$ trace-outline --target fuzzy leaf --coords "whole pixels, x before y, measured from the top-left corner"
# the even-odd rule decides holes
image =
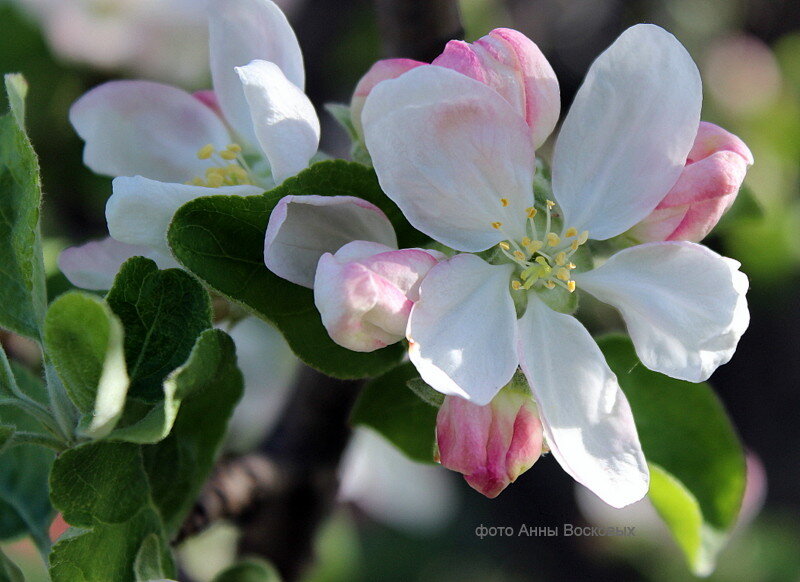
[[[42,321],[46,307],[46,292],[39,222],[41,199],[41,186],[37,157],[24,130],[24,79],[15,75],[7,75],[6,88],[12,110],[0,119],[0,226],[0,247],[3,251],[0,255],[0,325],[22,335],[36,339],[40,338]]]
[[[129,383],[125,362],[122,324],[106,304],[95,296],[79,292],[69,292],[54,301],[47,312],[44,332],[46,348],[70,398],[79,410],[87,415],[87,434],[97,438],[104,436],[113,429],[122,412]]]
[[[185,362],[198,336],[202,331],[211,327],[211,312],[208,294],[194,278],[179,269],[159,270],[153,261],[140,257],[134,257],[123,264],[106,299],[108,304],[121,321],[125,331],[125,356],[130,383],[129,396],[156,403],[162,396],[162,383],[170,372]]]

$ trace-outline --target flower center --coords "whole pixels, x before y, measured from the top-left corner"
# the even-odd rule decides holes
[[[208,160],[211,166],[205,170],[205,177],[197,177],[186,183],[190,185],[218,188],[223,186],[244,185],[253,185],[252,172],[242,154],[242,149],[240,145],[234,143],[229,145],[223,150],[216,151],[212,144],[208,144],[197,152],[197,157],[202,160]]]
[[[518,291],[526,291],[536,288],[553,289],[557,286],[563,287],[571,293],[575,291],[576,285],[571,276],[571,271],[577,267],[570,259],[580,247],[587,242],[589,235],[588,231],[584,231],[579,234],[576,228],[570,227],[563,234],[563,238],[551,230],[554,216],[552,212],[555,202],[546,200],[544,233],[540,238],[535,219],[539,211],[534,207],[526,208],[527,234],[520,242],[509,238],[498,245],[503,254],[519,266],[518,278],[512,279],[511,284],[512,289]],[[502,222],[491,222],[491,227],[502,232]],[[508,206],[508,200],[501,197],[500,202],[503,207]]]

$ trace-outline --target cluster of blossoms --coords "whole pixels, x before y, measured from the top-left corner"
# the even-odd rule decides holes
[[[383,191],[398,206],[410,224],[447,250],[400,249],[390,220],[374,204],[349,196],[287,196],[273,209],[265,235],[264,262],[271,271],[294,283],[314,289],[315,302],[332,340],[354,351],[373,351],[405,339],[411,361],[425,382],[446,396],[437,421],[438,459],[487,496],[495,496],[549,451],[567,472],[609,504],[619,508],[640,499],[648,490],[649,474],[628,401],[592,336],[574,315],[578,289],[619,310],[643,365],[683,381],[701,382],[730,359],[749,321],[745,295],[748,284],[737,263],[698,244],[732,203],[753,157],[738,137],[700,120],[702,91],[698,70],[675,37],[653,25],[637,25],[628,30],[593,63],[555,141],[550,190],[542,191],[536,151],[554,130],[560,114],[559,86],[551,67],[533,42],[514,30],[498,29],[472,44],[453,40],[432,64],[400,59],[377,62],[358,84],[351,105],[352,123],[370,156]],[[171,215],[184,202],[210,192],[255,194],[304,168],[316,152],[320,125],[302,90],[302,63],[294,35],[279,10],[267,0],[222,0],[211,16],[212,69],[216,91],[193,96],[162,86],[124,82],[99,87],[74,105],[72,121],[86,142],[86,163],[96,171],[119,176],[146,175],[151,178],[116,178],[106,213],[113,239],[165,254],[165,233]],[[593,257],[594,241],[612,241],[625,248],[607,257]],[[85,247],[62,257],[62,268],[87,265]],[[119,138],[120,129],[131,128],[127,140]],[[186,155],[164,157],[165,150]]]

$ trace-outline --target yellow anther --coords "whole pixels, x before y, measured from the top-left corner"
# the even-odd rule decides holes
[[[579,240],[576,239],[571,242],[570,247],[573,251],[577,250],[580,245]]]
[[[530,242],[530,244],[526,245],[526,247],[530,253],[534,253],[540,250],[544,245],[545,244],[541,241],[535,240]]]
[[[493,229],[499,230],[502,226],[502,222],[492,222],[491,225]]]
[[[580,235],[578,239],[577,239],[579,244],[581,245],[585,244],[588,240],[589,236],[589,232],[588,230],[584,230]]]
[[[513,256],[517,259],[521,261],[525,261],[526,257],[521,251],[517,250],[513,251]]]
[[[537,209],[534,207],[530,207],[526,209],[526,213],[528,218],[533,218],[535,217],[537,213]]]
[[[516,290],[520,290],[522,288],[522,284],[521,282],[517,280],[513,280],[511,283],[512,289]]]
[[[238,144],[234,143],[227,145],[227,150],[237,154],[241,152],[242,151],[242,147]]]
[[[552,209],[555,205],[555,202],[551,200],[546,200],[546,204],[548,208],[548,209]]]
[[[552,280],[548,280],[544,285],[547,289],[554,289],[556,285],[555,284]]]
[[[506,198],[500,198],[500,202],[503,207],[508,207],[509,203],[509,200]]]
[[[560,267],[556,272],[556,277],[561,280],[566,282],[570,280],[570,275],[569,270],[563,267]]]
[[[218,175],[222,176],[223,172],[223,169],[218,167],[211,167],[206,169],[205,173],[206,177],[209,177],[213,175]]]
[[[209,187],[216,188],[221,187],[224,183],[224,177],[220,174],[213,174],[208,177],[207,182]]]
[[[557,234],[551,232],[546,234],[547,245],[554,247],[557,246],[560,242],[560,238]]]
[[[574,263],[570,262],[567,266],[567,268],[571,269],[571,270],[576,268],[576,265]]]
[[[212,156],[214,152],[214,148],[212,144],[208,144],[203,147],[197,152],[197,157],[202,160],[208,159]]]
[[[567,288],[570,293],[574,292],[576,288],[576,284],[574,280],[571,280],[567,282]]]
[[[531,244],[532,240],[528,237],[527,236],[522,238],[521,243],[523,246],[527,247]]]
[[[187,185],[200,186],[205,186],[206,184],[205,180],[199,177],[195,177],[189,182],[187,182]]]
[[[500,248],[507,251],[510,249],[510,245],[506,242],[504,241],[499,243]]]
[[[573,237],[577,235],[578,233],[577,229],[574,227],[569,227],[565,233],[565,237]]]
[[[566,261],[566,253],[562,251],[555,255],[555,259],[556,265],[561,266],[565,265]]]
[[[220,152],[219,153],[220,157],[228,161],[236,159],[239,155],[237,153],[230,150],[224,150]]]
[[[249,181],[249,176],[246,170],[240,166],[236,164],[231,164],[226,167],[225,171],[227,176],[237,179],[241,182],[245,181]]]

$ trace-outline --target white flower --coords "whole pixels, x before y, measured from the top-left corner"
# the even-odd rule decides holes
[[[565,120],[555,148],[552,189],[558,202],[536,206],[532,191],[534,152],[526,122],[494,89],[449,69],[423,65],[372,89],[363,112],[366,143],[383,188],[417,229],[459,251],[478,252],[494,247],[505,260],[493,265],[472,254],[460,254],[434,267],[424,279],[407,327],[411,359],[426,382],[441,392],[486,405],[521,366],[540,411],[547,445],[565,470],[612,506],[623,506],[641,498],[648,488],[648,472],[629,405],[592,336],[573,316],[553,310],[577,287],[620,309],[644,366],[677,378],[700,382],[729,359],[748,323],[745,276],[737,270],[738,264],[692,242],[647,243],[620,252],[592,271],[573,270],[574,253],[590,238],[603,241],[626,231],[650,213],[678,179],[698,130],[702,84],[691,57],[674,37],[656,26],[640,25],[628,30],[594,62]]]
[[[78,100],[70,111],[70,121],[86,143],[83,161],[95,172],[116,177],[106,211],[110,235],[118,242],[148,247],[169,258],[165,232],[176,209],[192,199],[213,194],[256,195],[304,169],[318,149],[320,127],[314,107],[303,92],[304,68],[297,38],[280,9],[271,0],[217,0],[209,4],[210,62],[215,91],[192,95],[174,87],[147,81],[115,81],[97,87]],[[84,270],[93,268],[88,257],[83,263]],[[74,250],[73,264],[81,254]],[[105,273],[106,283],[114,273]]]

